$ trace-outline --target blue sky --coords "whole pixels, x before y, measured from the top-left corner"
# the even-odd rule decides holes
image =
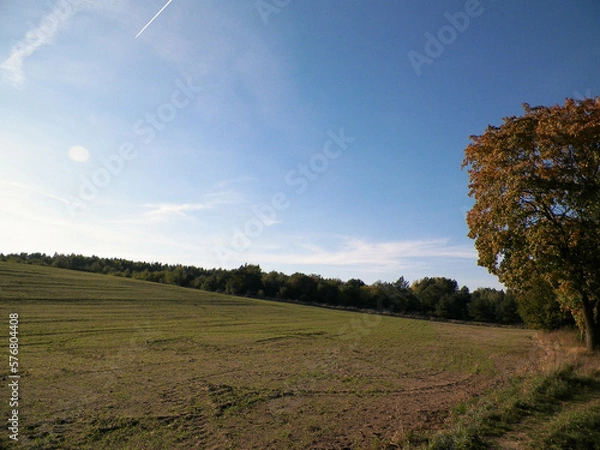
[[[0,252],[92,253],[138,260],[232,268],[245,263],[260,264],[264,270],[315,273],[330,277],[393,281],[402,275],[412,281],[427,276],[448,276],[473,289],[480,286],[500,287],[496,279],[477,265],[473,242],[467,238],[465,214],[472,204],[467,195],[467,175],[460,167],[469,135],[482,133],[488,124],[500,124],[502,117],[520,114],[523,101],[535,105],[561,104],[566,97],[600,96],[600,4],[596,0],[466,1],[335,0],[327,1],[272,0],[216,1],[51,0],[0,2]]]

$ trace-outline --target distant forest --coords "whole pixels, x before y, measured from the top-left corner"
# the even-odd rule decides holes
[[[265,272],[257,265],[246,264],[236,269],[206,269],[192,266],[139,262],[115,258],[102,258],[95,256],[55,254],[51,256],[41,253],[21,253],[17,254],[0,255],[0,261],[40,265],[130,278],[246,297],[297,302],[305,304],[351,309],[369,310],[416,317],[473,321],[502,324],[520,324],[524,322],[537,328],[554,328],[569,323],[569,319],[560,313],[556,302],[544,297],[537,301],[542,303],[532,310],[520,308],[517,296],[510,292],[489,288],[479,288],[472,292],[466,287],[459,287],[457,280],[441,277],[426,277],[411,284],[403,276],[394,282],[378,282],[368,285],[359,279],[343,280],[299,273],[288,275],[275,271]],[[530,306],[532,302],[529,297],[524,304]],[[539,317],[542,312],[545,316]]]

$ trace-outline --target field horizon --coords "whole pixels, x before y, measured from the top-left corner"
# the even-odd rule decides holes
[[[19,314],[20,415],[18,448],[37,449],[179,449],[280,449],[368,449],[402,441],[409,432],[434,430],[441,426],[453,407],[482,394],[531,369],[532,355],[537,351],[532,330],[486,327],[368,314],[238,297],[148,282],[40,266],[0,263],[0,310],[6,324],[1,334],[7,343],[9,313]],[[10,446],[7,429],[0,437],[0,445]],[[4,399],[11,394],[4,388]]]

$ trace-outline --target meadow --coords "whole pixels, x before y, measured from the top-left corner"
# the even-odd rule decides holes
[[[20,371],[19,442],[10,442],[8,429],[0,430],[0,446],[8,448],[41,449],[342,449],[398,448],[411,434],[440,429],[455,407],[504,384],[511,378],[528,372],[538,349],[532,330],[454,324],[392,317],[242,298],[128,279],[24,264],[0,263],[0,341],[5,343],[2,391],[3,417],[9,417],[8,361],[9,313],[19,314],[19,367]]]

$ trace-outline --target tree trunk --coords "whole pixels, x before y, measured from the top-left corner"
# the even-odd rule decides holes
[[[591,351],[596,351],[600,350],[600,318],[597,313],[598,306],[597,304],[593,307],[587,296],[584,296],[583,301],[583,309],[585,329],[585,341],[587,349]]]

